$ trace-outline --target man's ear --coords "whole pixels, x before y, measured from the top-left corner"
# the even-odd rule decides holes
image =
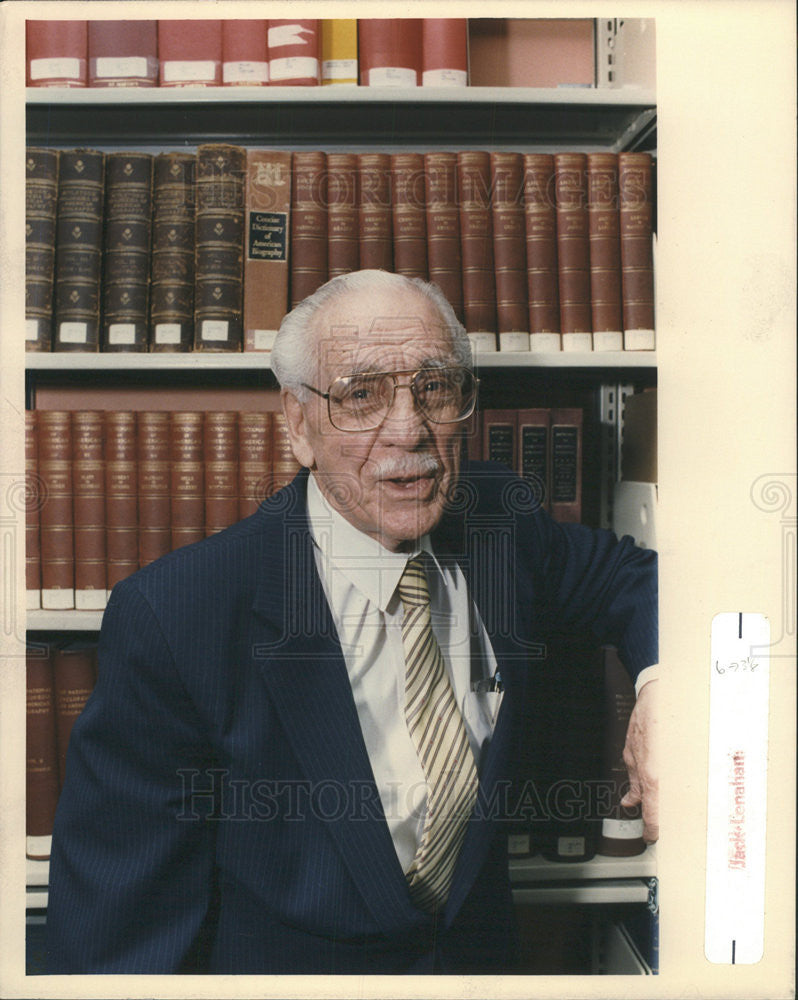
[[[293,452],[298,462],[303,466],[313,468],[315,463],[314,452],[308,433],[309,429],[305,411],[296,396],[287,389],[282,389],[281,394],[281,403]]]

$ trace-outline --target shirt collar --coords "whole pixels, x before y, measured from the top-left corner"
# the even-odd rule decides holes
[[[333,570],[340,573],[368,600],[384,613],[397,587],[408,560],[421,552],[427,552],[439,572],[441,567],[434,554],[429,535],[422,535],[411,552],[392,552],[375,539],[356,528],[328,503],[311,472],[308,478],[307,495],[307,508],[311,537],[321,553],[324,571],[328,576]]]

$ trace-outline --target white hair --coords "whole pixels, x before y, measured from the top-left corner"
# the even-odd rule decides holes
[[[370,292],[377,298],[381,292],[398,291],[413,292],[425,298],[433,304],[452,339],[453,360],[458,364],[471,369],[472,364],[471,347],[465,328],[458,320],[451,305],[437,285],[419,279],[375,269],[347,273],[331,279],[297,305],[283,318],[271,352],[271,366],[281,386],[289,390],[302,402],[310,396],[301,383],[313,383],[318,363],[318,346],[314,322],[319,312],[331,302],[347,294],[362,291]]]

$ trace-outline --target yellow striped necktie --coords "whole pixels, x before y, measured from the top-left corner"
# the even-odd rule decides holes
[[[476,796],[478,782],[475,763],[463,721],[445,668],[441,651],[431,627],[429,591],[421,554],[409,561],[400,580],[398,590],[404,609],[402,635],[406,666],[406,721],[425,775],[428,793],[426,814],[420,844],[406,874],[414,903],[426,910],[435,912],[447,899],[456,862]]]

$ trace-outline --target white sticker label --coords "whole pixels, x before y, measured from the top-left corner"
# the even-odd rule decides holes
[[[51,79],[80,79],[82,59],[63,57],[61,58],[48,58],[31,60],[30,67],[30,80]]]
[[[371,86],[417,86],[417,75],[415,69],[402,67],[377,67],[369,70],[368,83]]]
[[[29,342],[36,342],[38,338],[39,320],[27,318],[25,322],[25,339]]]
[[[95,76],[101,78],[105,77],[112,78],[148,77],[148,61],[146,57],[98,57],[96,61]]]
[[[467,75],[465,71],[453,69],[439,69],[435,70],[427,70],[422,73],[422,86],[428,86],[466,87],[467,83]]]
[[[255,350],[262,351],[271,351],[278,331],[274,330],[257,329],[253,331],[253,345]]]
[[[163,82],[168,83],[176,83],[190,81],[215,82],[217,62],[210,61],[167,61],[162,64]]]
[[[64,322],[60,324],[58,334],[60,342],[65,343],[79,344],[87,342],[88,338],[87,324],[79,322]]]
[[[357,80],[358,72],[358,67],[357,60],[351,59],[341,59],[337,60],[325,60],[322,64],[322,76],[324,80]]]
[[[171,345],[180,343],[181,328],[180,324],[171,323],[169,324],[157,324],[155,327],[155,344],[166,344]]]
[[[131,345],[135,343],[135,324],[110,324],[108,331],[108,341],[110,345]]]
[[[227,321],[217,320],[205,320],[201,326],[201,337],[202,341],[221,342],[228,340],[228,331],[229,325]]]
[[[269,66],[268,62],[245,61],[223,62],[223,84],[229,85],[234,84],[246,84],[261,85],[269,82]]]
[[[319,71],[319,61],[311,57],[288,57],[272,59],[270,63],[270,75],[272,81],[298,79],[317,79]]]

